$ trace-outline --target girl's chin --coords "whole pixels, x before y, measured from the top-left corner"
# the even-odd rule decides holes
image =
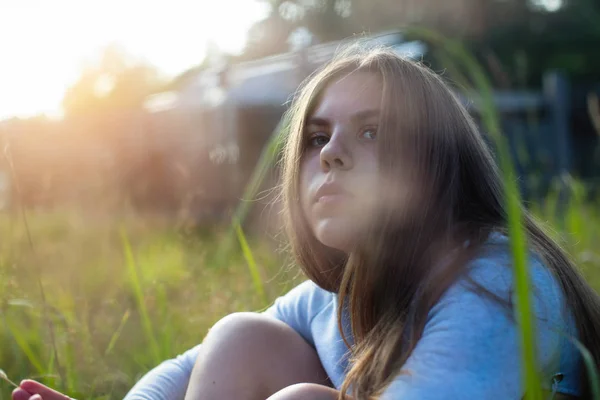
[[[345,218],[336,217],[334,218],[328,218],[319,220],[315,225],[313,230],[316,238],[325,246],[348,253],[352,250],[352,245],[358,235],[356,222]]]

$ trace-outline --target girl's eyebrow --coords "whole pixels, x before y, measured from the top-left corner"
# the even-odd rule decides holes
[[[371,118],[375,117],[379,118],[381,111],[378,109],[366,109],[368,110],[363,110],[356,113],[352,116],[352,119],[358,121],[362,121]]]
[[[324,126],[328,125],[328,121],[324,118],[318,117],[314,117],[312,116],[308,118],[305,125],[308,126],[312,125],[319,126]]]
[[[355,113],[350,118],[355,122],[361,122],[368,119],[373,118],[379,118],[381,111],[378,109],[365,109],[367,110],[362,110]],[[306,126],[314,125],[317,126],[326,126],[330,123],[325,117],[315,116],[310,116],[306,122]]]

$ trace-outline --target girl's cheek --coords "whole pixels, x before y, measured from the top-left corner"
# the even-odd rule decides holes
[[[318,152],[312,151],[312,152],[305,154],[303,159],[301,162],[301,176],[304,176],[308,179],[312,178],[318,171],[320,167],[320,157]]]
[[[314,168],[306,161],[309,161],[305,159],[301,162],[300,169],[300,193],[302,197],[307,192],[310,187],[311,181],[315,173]]]

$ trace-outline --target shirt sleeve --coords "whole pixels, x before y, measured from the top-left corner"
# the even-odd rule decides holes
[[[334,295],[318,287],[314,282],[307,280],[294,288],[284,295],[276,299],[273,305],[266,310],[265,314],[269,315],[285,323],[297,332],[309,343],[314,347],[314,341],[311,329],[312,320],[318,314],[334,299]]]
[[[197,346],[174,358],[163,362],[159,365],[144,375],[126,395],[125,400],[171,400],[184,399],[190,376],[199,352],[200,345]]]
[[[474,291],[466,281],[462,280],[450,288],[435,307],[430,312],[422,337],[400,373],[383,394],[380,400],[437,400],[462,398],[469,399],[521,399],[523,394],[520,353],[520,340],[518,328],[507,309],[493,300]],[[549,368],[558,356],[560,335],[557,331],[564,328],[560,312],[561,298],[556,283],[542,264],[530,261],[534,291],[532,302],[536,319],[539,366]],[[512,271],[510,265],[499,265],[498,260],[483,259],[474,262],[471,277],[479,284],[504,300],[511,299]]]
[[[184,398],[192,371],[201,345],[199,345],[172,359],[165,361],[144,375],[128,393],[124,400],[176,400]],[[310,323],[314,313],[324,306],[323,302],[332,297],[309,280],[294,288],[286,294],[276,299],[273,305],[263,312],[264,314],[280,320],[287,324],[299,333],[305,340],[314,345],[310,328]]]

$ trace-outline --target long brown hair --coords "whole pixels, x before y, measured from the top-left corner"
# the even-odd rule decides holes
[[[283,156],[283,196],[286,225],[293,253],[307,276],[323,289],[338,293],[340,330],[351,350],[352,362],[341,390],[340,399],[349,388],[358,400],[380,394],[401,370],[423,332],[429,311],[460,273],[492,232],[507,232],[507,215],[503,200],[502,182],[493,157],[471,117],[440,77],[418,62],[403,58],[388,49],[368,49],[352,46],[311,77],[299,91],[291,107],[289,133]],[[342,254],[324,246],[311,233],[300,207],[300,165],[305,147],[304,138],[305,120],[315,106],[321,93],[328,84],[353,71],[368,71],[379,75],[383,83],[381,120],[378,132],[378,149],[381,173],[388,178],[402,171],[420,182],[420,192],[427,194],[419,199],[419,212],[398,216],[401,207],[387,209],[373,217],[373,225],[363,244],[349,254]],[[586,283],[562,249],[546,235],[524,209],[524,223],[529,247],[539,255],[560,283],[568,306],[574,317],[580,340],[591,353],[596,363],[600,362],[600,299]],[[454,244],[466,242],[470,244],[451,261],[451,273],[434,276],[435,266]],[[350,315],[353,344],[348,343],[341,325],[343,312]],[[586,378],[582,376],[584,387],[588,387]]]

